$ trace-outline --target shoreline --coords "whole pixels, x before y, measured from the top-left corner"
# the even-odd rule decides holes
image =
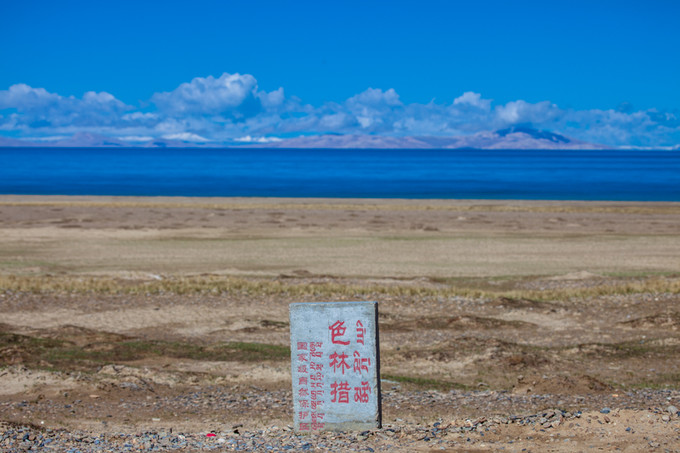
[[[185,205],[214,207],[218,205],[236,207],[240,205],[269,205],[276,203],[291,205],[328,205],[332,206],[361,205],[397,205],[421,207],[424,205],[430,207],[461,207],[480,206],[492,209],[500,205],[507,205],[528,208],[546,206],[603,207],[614,207],[655,206],[680,209],[680,201],[637,201],[589,200],[481,199],[404,198],[298,197],[220,197],[198,196],[130,196],[106,195],[40,195],[0,194],[0,205],[63,204],[76,204],[115,203],[121,205],[147,204],[152,205],[160,204],[175,205],[181,207]]]

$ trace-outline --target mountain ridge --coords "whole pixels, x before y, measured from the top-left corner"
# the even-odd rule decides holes
[[[340,135],[332,134],[304,137],[298,137],[265,144],[254,144],[247,147],[292,148],[362,148],[425,149],[613,149],[608,146],[581,141],[548,131],[539,130],[523,127],[501,129],[497,131],[481,132],[467,136],[440,137],[424,136],[390,137],[363,135]]]
[[[581,141],[553,132],[525,127],[511,127],[494,131],[479,132],[471,135],[442,137],[432,136],[408,136],[400,137],[348,134],[327,134],[289,138],[269,141],[244,143],[237,141],[230,143],[220,143],[212,142],[198,143],[173,139],[153,139],[131,142],[118,138],[89,133],[78,133],[66,139],[42,142],[0,137],[0,146],[9,147],[100,147],[108,148],[123,147],[155,148],[178,147],[213,148],[303,148],[336,149],[482,149],[544,149],[548,150],[571,149],[616,149],[608,146]]]

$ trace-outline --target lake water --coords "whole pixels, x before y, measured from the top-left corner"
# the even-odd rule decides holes
[[[662,151],[438,150],[239,149],[0,148],[0,194],[184,196],[306,197],[478,199],[610,200],[621,201],[680,201],[680,152]]]

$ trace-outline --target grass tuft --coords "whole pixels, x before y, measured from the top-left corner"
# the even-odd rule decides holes
[[[251,362],[286,360],[290,358],[290,348],[282,346],[256,343],[232,342],[209,345],[204,345],[180,342],[133,340],[89,344],[84,347],[79,347],[68,341],[0,332],[0,366],[20,363],[25,365],[51,369],[93,371],[106,364],[115,364],[161,357],[213,361],[228,361]]]
[[[434,379],[428,378],[386,374],[382,374],[380,379],[384,379],[414,386],[423,389],[446,391],[454,389],[461,390],[468,390],[470,387],[459,383]]]
[[[200,276],[194,277],[170,276],[161,280],[142,280],[132,281],[103,277],[39,276],[0,275],[0,293],[67,294],[102,294],[147,295],[172,294],[181,295],[231,295],[251,297],[278,296],[294,298],[337,298],[342,299],[380,297],[386,296],[398,298],[434,298],[449,297],[530,299],[538,301],[563,300],[625,294],[656,293],[680,294],[680,276],[654,276],[645,278],[606,280],[599,285],[570,288],[551,288],[540,290],[514,289],[508,284],[493,289],[485,279],[474,280],[468,279],[459,281],[452,279],[444,283],[416,285],[411,284],[391,285],[346,283],[329,281],[318,282],[272,279],[243,278],[216,276]]]

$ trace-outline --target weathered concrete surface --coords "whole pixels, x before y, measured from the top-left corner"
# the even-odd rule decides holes
[[[379,368],[378,302],[331,302],[327,303],[295,303],[290,305],[291,359],[295,430],[299,432],[358,430],[377,428],[381,426],[381,402]]]

